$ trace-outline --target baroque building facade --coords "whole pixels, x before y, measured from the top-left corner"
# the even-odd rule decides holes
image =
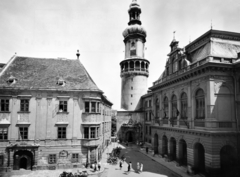
[[[193,170],[210,176],[218,175],[229,176],[236,176],[239,162],[239,156],[240,148],[239,144],[240,94],[240,33],[215,30],[211,29],[201,36],[183,48],[179,48],[177,39],[173,39],[170,45],[171,49],[165,66],[165,70],[149,89],[150,92],[142,96],[142,105],[145,112],[144,131],[144,137],[145,143],[153,148],[155,154],[159,154],[171,161],[175,161],[180,165],[192,167],[189,171]]]
[[[12,169],[16,170],[21,168],[28,169],[46,169],[69,168],[76,168],[86,164],[90,164],[101,159],[101,155],[110,141],[111,135],[111,109],[112,103],[104,96],[102,91],[98,88],[84,67],[78,59],[74,60],[64,59],[34,58],[29,57],[13,56],[9,61],[2,69],[0,75],[0,100],[1,104],[0,111],[0,164],[1,170]]]

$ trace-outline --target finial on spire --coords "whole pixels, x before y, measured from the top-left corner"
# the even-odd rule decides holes
[[[173,40],[175,40],[175,35],[176,31],[174,31],[173,34]]]
[[[211,31],[213,26],[212,23],[212,18],[211,20]]]
[[[191,43],[191,36],[189,36],[189,43]]]
[[[132,2],[136,2],[138,0],[132,0]]]
[[[76,53],[77,59],[79,59],[80,54],[78,49],[77,51],[77,55]]]

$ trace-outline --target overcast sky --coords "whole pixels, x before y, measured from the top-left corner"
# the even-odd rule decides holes
[[[132,0],[0,0],[0,63],[6,63],[13,56],[15,52],[20,56],[56,58],[60,57],[71,59],[76,59],[76,52],[78,48],[81,54],[80,60],[83,64],[97,85],[114,104],[113,108],[120,109],[121,87],[120,68],[119,64],[124,58],[124,46],[122,32],[126,28],[129,19],[128,14],[128,9]],[[156,81],[163,71],[168,54],[170,50],[169,45],[173,38],[173,31],[176,31],[176,38],[179,42],[180,47],[183,47],[210,29],[212,20],[213,29],[236,32],[240,32],[240,0],[138,0],[142,10],[141,18],[142,24],[147,32],[147,38],[145,56],[150,62],[150,75],[148,79],[148,87],[152,86],[152,82]]]

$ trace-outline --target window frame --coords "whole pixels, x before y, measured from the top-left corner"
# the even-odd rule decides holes
[[[49,154],[48,157],[48,163],[51,164],[56,164],[57,160],[57,154]]]
[[[10,99],[2,98],[0,98],[0,112],[9,112],[9,109]]]
[[[28,140],[28,134],[29,130],[27,129],[30,127],[19,127],[19,140]]]
[[[195,111],[196,115],[196,119],[205,119],[205,94],[203,89],[198,89],[196,92],[195,96],[195,100],[196,106],[195,104],[196,113]],[[200,93],[201,92],[203,93]]]
[[[4,127],[0,127],[0,141],[4,141],[8,140],[8,128]],[[4,132],[4,130],[5,130],[5,131]],[[4,133],[5,132],[7,133]]]
[[[164,113],[167,115],[165,116],[164,114],[164,118],[168,118],[169,116],[169,114],[168,109],[169,111],[168,97],[165,96],[164,99],[163,103],[164,107]]]
[[[171,101],[171,105],[172,109],[171,110],[172,114],[172,118],[175,119],[177,119],[177,96],[174,94],[172,97]]]
[[[59,112],[64,112],[64,113],[68,112],[68,101],[66,100],[59,100]]]
[[[181,95],[180,104],[180,110],[181,108],[180,112],[181,110],[180,117],[182,119],[188,119],[188,114],[187,116],[188,112],[187,113],[188,109],[188,102],[187,98],[188,100],[187,95],[184,91]]]
[[[20,112],[29,112],[29,107],[30,99],[20,99]]]
[[[67,137],[67,127],[65,126],[58,126],[57,129],[57,139],[66,139]]]
[[[77,153],[72,153],[72,160],[71,158],[72,162],[73,163],[78,163],[79,161],[79,154]]]

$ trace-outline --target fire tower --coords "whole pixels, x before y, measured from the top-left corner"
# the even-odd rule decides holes
[[[140,105],[140,100],[141,96],[147,93],[147,79],[149,74],[148,70],[149,66],[149,61],[144,58],[144,53],[146,38],[146,30],[140,25],[142,24],[140,20],[141,9],[139,5],[136,0],[133,0],[129,7],[128,14],[129,12],[129,19],[128,26],[123,32],[124,41],[125,47],[125,59],[120,62],[122,83],[121,84],[121,108],[129,111],[133,111],[138,109]]]

